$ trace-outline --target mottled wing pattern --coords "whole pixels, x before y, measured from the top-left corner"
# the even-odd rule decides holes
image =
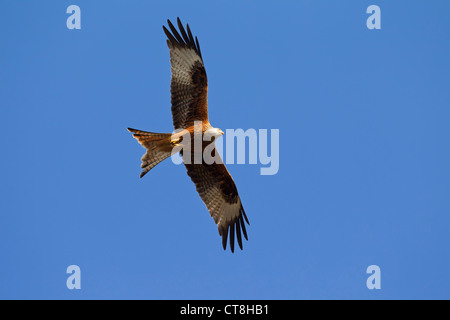
[[[242,249],[242,233],[247,241],[248,240],[245,223],[250,224],[243,207],[235,184],[230,174],[223,163],[214,163],[209,165],[203,162],[202,164],[195,164],[193,160],[190,164],[185,164],[188,174],[196,186],[197,191],[205,204],[218,227],[219,233],[222,237],[223,248],[226,249],[228,233],[230,234],[230,247],[232,252],[234,252],[235,233],[240,248]],[[218,150],[214,149],[213,156],[221,160],[219,155],[214,154]]]
[[[207,78],[197,37],[193,37],[188,24],[186,32],[179,18],[177,20],[180,34],[168,19],[168,25],[171,32],[163,25],[163,29],[168,38],[167,43],[170,50],[170,57],[172,77],[171,80],[171,97],[173,121],[175,129],[186,128],[193,125],[194,121],[199,121],[208,122],[207,97]]]

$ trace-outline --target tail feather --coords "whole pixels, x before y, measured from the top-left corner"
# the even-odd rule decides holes
[[[137,139],[137,140],[147,151],[141,159],[142,162],[141,167],[143,170],[140,175],[141,178],[154,167],[162,161],[171,156],[172,151],[172,147],[170,143],[172,134],[160,133],[156,133],[148,132],[130,128],[127,128],[129,132],[133,132],[133,137]]]

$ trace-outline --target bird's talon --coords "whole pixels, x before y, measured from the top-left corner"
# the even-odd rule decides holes
[[[178,139],[172,140],[170,142],[171,146],[175,147],[176,145],[177,147],[181,139],[179,137]]]

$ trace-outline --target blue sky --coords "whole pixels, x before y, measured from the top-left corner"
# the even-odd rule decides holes
[[[450,200],[450,89],[450,44],[448,40],[450,1],[189,1],[1,1],[0,6],[0,152],[0,299],[450,299]],[[184,169],[167,160],[140,180],[140,158],[144,151],[124,128],[129,126],[154,132],[171,132],[169,55],[161,25],[179,16],[199,38],[209,81],[209,111],[212,124],[223,129],[280,129],[280,170],[275,176],[261,176],[259,164],[228,165],[251,223],[243,251],[223,251],[217,229]],[[81,290],[66,289],[66,267],[77,264],[81,269]],[[366,289],[366,267],[377,264],[381,269],[381,290]],[[81,7],[81,30],[66,29],[67,7],[73,3]],[[366,8],[374,3],[381,8],[381,30],[368,30]]]

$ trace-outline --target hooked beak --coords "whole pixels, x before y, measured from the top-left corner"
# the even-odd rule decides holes
[[[219,130],[219,134],[222,135],[225,133],[220,129]]]

